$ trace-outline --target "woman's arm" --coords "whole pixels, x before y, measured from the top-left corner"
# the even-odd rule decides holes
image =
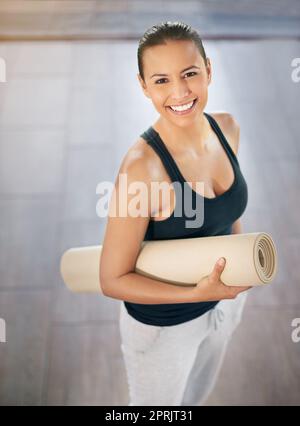
[[[181,303],[191,303],[200,301],[196,296],[194,287],[187,287],[175,285],[171,285],[163,282],[146,277],[134,272],[129,272],[120,277],[112,278],[101,285],[105,285],[102,293],[106,296],[133,303],[148,304],[158,304]],[[203,293],[203,301],[206,300]]]
[[[238,153],[240,142],[240,127],[237,121],[233,115],[224,111],[223,113],[219,113],[215,114],[216,117],[219,122],[222,129],[232,149],[237,157]],[[243,232],[240,218],[233,223],[232,228],[232,234],[239,234]]]
[[[102,250],[100,262],[100,285],[104,295],[117,299],[134,303],[149,304],[180,303],[194,302],[199,301],[199,295],[194,295],[194,287],[188,287],[172,285],[161,281],[149,278],[135,272],[135,265],[146,230],[152,213],[151,204],[151,178],[150,174],[147,170],[151,169],[147,163],[147,159],[140,160],[140,156],[136,153],[129,159],[125,160],[121,166],[119,174],[126,174],[128,187],[131,183],[141,182],[145,182],[148,192],[148,197],[144,201],[148,202],[148,211],[144,218],[141,216],[135,217],[129,214],[124,217],[112,214],[115,207],[117,212],[120,206],[119,202],[125,194],[119,182],[119,175],[116,180],[109,208],[109,214],[102,246]],[[123,206],[127,209],[131,205],[136,194],[132,195],[127,193],[127,205]],[[203,300],[205,300],[205,294],[203,294]]]
[[[232,226],[232,234],[238,234],[242,233],[242,229],[241,220],[239,219],[235,221]]]

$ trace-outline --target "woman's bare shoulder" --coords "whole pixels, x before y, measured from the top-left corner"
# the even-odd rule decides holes
[[[156,153],[153,149],[142,137],[138,137],[135,143],[129,147],[128,151],[125,154],[121,162],[119,173],[120,172],[126,173],[130,171],[133,171],[141,177],[145,177],[145,181],[150,181],[157,180],[162,177],[163,169],[162,164],[160,159]]]
[[[231,113],[224,111],[217,111],[209,113],[217,122],[229,143],[235,155],[237,155],[239,146],[240,134],[240,128],[238,123],[235,117]]]

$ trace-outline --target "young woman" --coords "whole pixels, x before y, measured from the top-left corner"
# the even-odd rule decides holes
[[[231,335],[240,320],[248,287],[227,287],[221,280],[221,274],[225,266],[217,263],[210,275],[204,278],[194,287],[177,286],[143,276],[134,271],[141,244],[145,240],[174,239],[231,234],[241,232],[240,218],[247,205],[247,187],[236,156],[239,143],[239,127],[232,115],[226,112],[204,113],[208,97],[208,87],[211,81],[212,68],[197,31],[183,23],[166,21],[147,30],[139,42],[138,53],[139,82],[145,95],[150,98],[159,115],[157,121],[144,132],[126,154],[120,167],[113,194],[116,200],[123,194],[119,179],[122,174],[127,177],[127,187],[132,183],[143,182],[147,189],[146,199],[148,208],[145,215],[109,215],[104,238],[100,269],[100,278],[103,294],[121,300],[120,321],[121,346],[124,357],[129,387],[130,405],[202,405],[214,386]],[[203,201],[204,211],[204,223],[199,228],[187,227],[184,206],[187,200]],[[151,202],[151,182],[167,182],[172,189],[168,200]],[[180,198],[172,182],[186,187],[189,196]],[[195,189],[197,181],[204,183],[204,192]],[[174,210],[179,204],[182,209],[182,216],[174,215]],[[127,208],[135,197],[127,194]],[[119,202],[115,201],[110,207],[120,208]]]

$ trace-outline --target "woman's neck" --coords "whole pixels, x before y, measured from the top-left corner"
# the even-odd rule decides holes
[[[207,151],[207,143],[209,138],[211,134],[211,129],[207,119],[202,112],[200,119],[196,120],[193,125],[186,127],[180,127],[175,125],[169,121],[165,120],[164,117],[160,117],[155,123],[152,127],[158,132],[161,138],[171,150],[175,151],[179,151],[184,150],[188,148],[196,148],[199,154],[203,153],[204,155]]]

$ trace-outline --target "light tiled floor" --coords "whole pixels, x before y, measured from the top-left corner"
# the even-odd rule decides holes
[[[118,315],[119,301],[99,296],[72,294],[65,287],[59,274],[59,259],[68,247],[101,244],[106,219],[96,216],[97,182],[104,180],[113,180],[123,155],[141,132],[154,122],[156,114],[149,100],[144,97],[137,80],[136,43],[23,42],[0,44],[0,55],[7,61],[7,82],[0,84],[0,315],[7,322],[7,343],[0,345],[0,405],[57,404],[126,405],[128,396],[125,372],[119,344]],[[210,87],[207,111],[224,110],[232,112],[241,126],[239,160],[249,187],[249,205],[242,219],[245,232],[268,231],[273,236],[279,250],[279,272],[271,287],[253,289],[249,296],[243,321],[231,341],[218,383],[207,404],[235,405],[248,404],[300,404],[299,345],[291,340],[291,319],[300,316],[300,295],[298,258],[300,239],[298,222],[299,202],[299,107],[300,85],[291,81],[291,58],[300,56],[298,41],[220,42],[206,41],[205,46],[213,65],[213,81]]]

